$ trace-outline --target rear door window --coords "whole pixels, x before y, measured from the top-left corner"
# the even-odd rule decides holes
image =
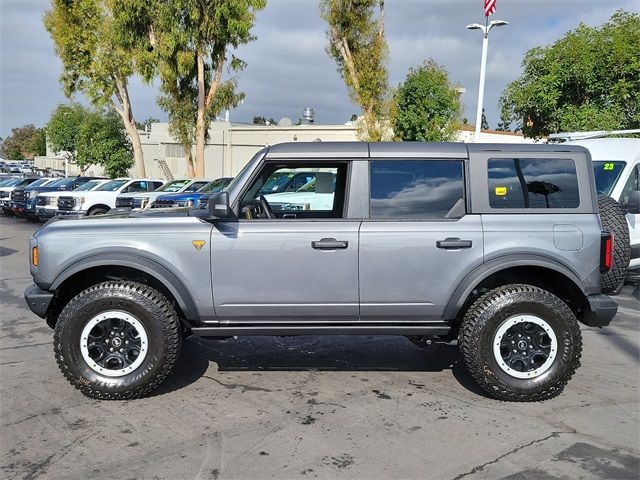
[[[370,219],[393,219],[406,220],[458,218],[465,214],[463,162],[458,160],[371,160],[370,165]]]
[[[493,158],[488,160],[489,199],[490,207],[497,209],[525,209],[576,208],[580,205],[577,176],[575,163],[572,159],[560,158],[553,159],[545,158]]]

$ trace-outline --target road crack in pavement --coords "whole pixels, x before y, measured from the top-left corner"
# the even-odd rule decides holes
[[[23,348],[39,346],[46,345],[50,345],[53,343],[50,341],[48,342],[40,343],[24,345],[19,345],[17,346],[0,348],[0,351],[7,350],[13,350]]]
[[[460,474],[453,478],[453,480],[459,480],[467,476],[472,475],[478,472],[483,471],[488,466],[497,463],[504,458],[521,450],[536,444],[544,442],[552,438],[558,438],[560,434],[575,433],[575,431],[555,431],[549,435],[540,439],[534,440],[526,444],[517,447],[501,455],[490,461],[475,467],[471,470],[467,472]]]
[[[256,387],[248,385],[242,384],[226,384],[212,377],[205,375],[201,377],[209,379],[228,389],[241,388],[241,393],[244,393],[248,391],[253,391],[272,392],[272,390],[260,387]]]

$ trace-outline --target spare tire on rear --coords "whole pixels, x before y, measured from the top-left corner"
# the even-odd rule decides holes
[[[602,292],[608,294],[617,294],[622,287],[630,260],[631,249],[629,231],[624,212],[619,203],[610,197],[606,196],[598,196],[598,202],[603,229],[614,234],[614,242],[613,263],[610,271],[602,275]]]

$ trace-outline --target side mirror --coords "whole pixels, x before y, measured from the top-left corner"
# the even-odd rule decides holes
[[[227,191],[212,193],[208,200],[208,208],[209,218],[214,219],[227,219],[230,215],[231,212],[229,204],[229,195]]]
[[[640,190],[633,190],[630,195],[626,204],[624,208],[628,213],[633,214],[640,214]]]

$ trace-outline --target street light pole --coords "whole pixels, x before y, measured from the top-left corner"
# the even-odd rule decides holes
[[[501,20],[495,20],[488,23],[488,17],[485,17],[485,26],[477,23],[467,25],[466,28],[472,30],[481,30],[483,34],[482,52],[480,74],[477,110],[475,129],[475,143],[479,142],[480,138],[482,118],[484,95],[486,71],[486,67],[488,52],[488,47],[489,33],[492,28],[501,26],[508,25],[508,22]]]

